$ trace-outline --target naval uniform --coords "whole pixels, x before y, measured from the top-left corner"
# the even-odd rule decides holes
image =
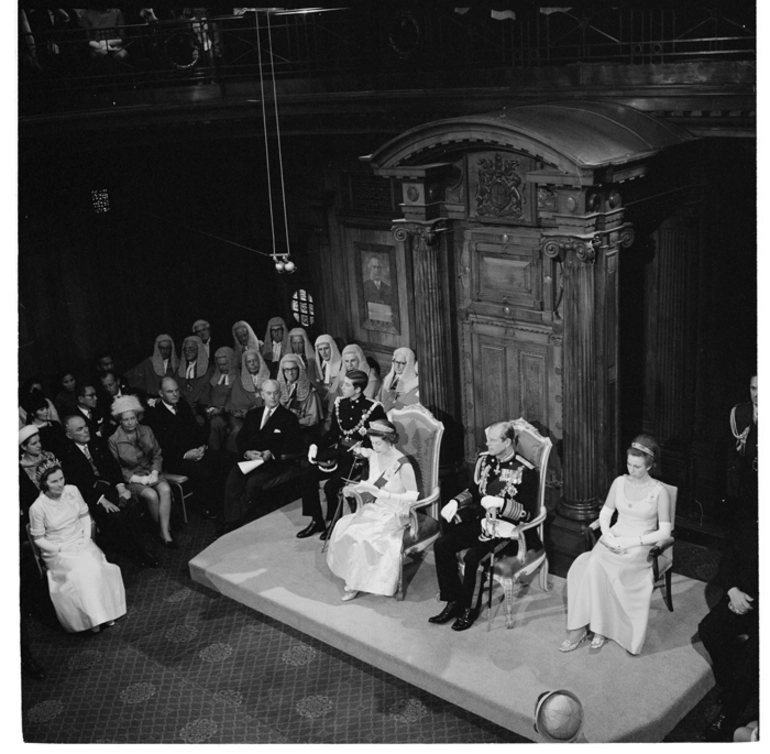
[[[497,518],[515,525],[532,520],[538,513],[538,473],[526,459],[516,454],[504,461],[483,452],[477,461],[473,486],[454,498],[458,503],[458,511],[448,529],[434,544],[435,561],[440,590],[440,600],[458,604],[463,610],[471,608],[478,566],[483,557],[498,545],[504,544],[503,549],[498,551],[498,556],[516,555],[518,548],[518,539],[493,538],[481,542],[482,524],[486,512],[481,503],[481,498],[488,495],[504,498],[504,505],[498,510]],[[539,549],[543,546],[535,528],[524,532],[527,549]],[[461,582],[456,554],[469,547],[464,557],[464,575]]]
[[[743,520],[756,521],[758,510],[758,420],[753,402],[734,405],[730,417],[730,428],[735,441],[728,476],[728,494],[735,502],[739,521]]]
[[[361,440],[366,447],[371,446],[365,433],[372,421],[387,420],[387,416],[380,402],[365,397],[363,393],[357,398],[336,398],[333,406],[330,430],[323,436],[318,444],[318,460],[338,452],[337,468],[329,474],[323,473],[318,466],[311,466],[311,473],[306,474],[303,486],[303,514],[311,517],[316,521],[323,521],[323,516],[318,485],[321,480],[326,479],[325,492],[327,503],[327,520],[332,520],[337,507],[339,492],[346,483],[344,479],[349,479],[356,456],[347,450]]]

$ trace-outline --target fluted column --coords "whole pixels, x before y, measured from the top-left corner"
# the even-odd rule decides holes
[[[540,240],[544,255],[561,260],[563,273],[564,364],[563,385],[563,497],[559,506],[559,513],[573,520],[594,519],[616,465],[618,436],[617,355],[617,266],[619,245],[628,246],[633,242],[633,232],[628,225],[608,232],[599,232],[579,237],[549,234]]]
[[[444,287],[441,283],[440,242],[438,232],[446,226],[443,218],[431,221],[417,221],[397,220],[392,228],[395,239],[410,248],[413,267],[413,283],[416,330],[415,350],[419,359],[419,379],[420,401],[438,417],[451,415],[453,411],[448,383],[453,371],[447,360],[451,351],[450,334],[444,324],[446,303]]]

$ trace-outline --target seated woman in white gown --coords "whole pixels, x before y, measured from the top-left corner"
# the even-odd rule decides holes
[[[58,620],[67,632],[92,631],[97,633],[102,625],[111,625],[126,612],[125,592],[120,569],[117,565],[108,562],[103,553],[91,538],[91,521],[88,508],[76,486],[65,484],[65,478],[57,461],[41,468],[39,479],[41,493],[30,509],[30,532],[46,564],[49,590]]]
[[[408,523],[410,504],[419,499],[415,473],[406,456],[394,447],[398,435],[395,427],[390,421],[378,420],[372,423],[367,431],[371,439],[372,449],[360,448],[357,453],[369,459],[369,473],[366,480],[343,488],[343,495],[356,491],[374,500],[358,507],[355,513],[343,516],[337,523],[332,532],[326,561],[332,572],[346,581],[343,602],[352,599],[361,591],[390,596],[395,594],[398,582],[403,532]]]
[[[645,641],[653,583],[651,561],[648,556],[651,547],[670,536],[672,529],[668,491],[648,474],[660,455],[659,445],[652,436],[643,434],[636,437],[627,451],[628,474],[615,479],[599,516],[602,536],[591,551],[582,554],[573,562],[567,577],[568,614],[567,627],[570,633],[558,649],[563,652],[573,651],[593,631],[592,649],[600,649],[609,638],[632,654],[639,654]],[[617,522],[611,527],[611,516],[616,509],[618,513]]]

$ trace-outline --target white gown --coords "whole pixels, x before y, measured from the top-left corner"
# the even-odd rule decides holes
[[[118,618],[126,613],[125,591],[119,566],[109,563],[97,545],[83,534],[82,518],[89,515],[87,506],[76,486],[66,484],[59,500],[53,500],[42,493],[30,508],[30,530],[33,537],[44,536],[46,541],[62,548],[58,553],[41,551],[46,567],[50,595],[60,624],[69,632],[83,631]]]
[[[574,630],[590,624],[590,630],[613,640],[633,655],[641,651],[646,634],[653,583],[648,555],[652,546],[631,547],[624,553],[615,553],[602,544],[600,539],[591,551],[580,555],[573,563],[568,573],[568,630]],[[658,499],[662,486],[657,482],[653,483],[648,494],[641,501],[630,501],[625,495],[625,478],[617,487],[615,503],[618,514],[617,521],[610,531],[617,536],[637,537],[658,529]]]
[[[379,466],[379,456],[373,452],[369,458],[369,476],[367,481],[373,484],[382,476],[387,480],[381,490],[398,495],[398,500],[385,500],[377,496],[373,502],[360,506],[356,512],[342,517],[333,529],[327,554],[327,563],[332,572],[345,580],[347,589],[385,595],[395,595],[398,583],[403,532],[408,523],[410,503],[418,499],[417,491],[408,491],[402,478],[402,459],[406,458],[400,453],[382,470]]]

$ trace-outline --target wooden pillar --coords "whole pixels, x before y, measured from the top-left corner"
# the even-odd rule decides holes
[[[564,363],[563,388],[563,495],[558,510],[561,515],[577,522],[595,518],[611,479],[617,471],[619,416],[617,361],[617,268],[619,247],[631,245],[634,233],[628,224],[614,229],[578,236],[547,232],[540,241],[544,255],[561,261],[563,273]]]
[[[412,289],[414,293],[414,308],[416,328],[415,350],[419,357],[420,402],[438,417],[451,416],[454,412],[448,376],[454,373],[449,359],[452,349],[451,336],[444,324],[444,313],[447,307],[445,287],[442,283],[440,260],[440,243],[438,231],[445,229],[445,222],[442,218],[428,221],[396,220],[392,229],[395,239],[407,246],[412,260],[413,270]]]

